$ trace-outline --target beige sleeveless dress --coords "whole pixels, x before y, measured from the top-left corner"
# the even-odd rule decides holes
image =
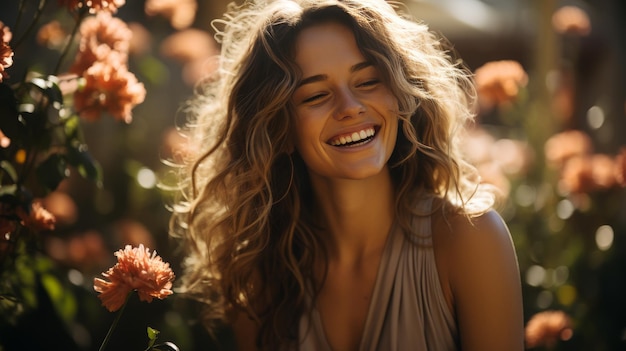
[[[440,284],[432,246],[431,223],[429,216],[415,216],[413,223],[413,232],[407,235],[395,224],[388,237],[379,268],[359,350],[364,351],[392,351],[399,350],[422,351],[437,351],[458,350],[458,333],[455,321],[447,306]],[[299,328],[299,351],[332,351],[326,338],[320,315],[316,309],[312,308],[311,315],[305,315],[301,318]],[[418,201],[418,213],[429,213],[432,205],[432,197]]]

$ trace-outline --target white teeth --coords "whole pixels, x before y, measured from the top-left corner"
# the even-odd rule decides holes
[[[334,146],[340,146],[345,144],[358,142],[373,136],[375,132],[374,128],[368,128],[357,132],[353,132],[351,135],[345,135],[331,141],[330,144]]]

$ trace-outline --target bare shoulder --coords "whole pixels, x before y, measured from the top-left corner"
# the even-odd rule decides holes
[[[432,220],[433,238],[439,255],[444,256],[448,260],[452,260],[460,263],[464,260],[473,260],[482,257],[487,258],[492,254],[496,256],[502,254],[506,256],[515,255],[510,233],[501,216],[494,210],[489,210],[479,215],[471,217],[455,213],[444,213],[440,210],[433,214]]]
[[[448,297],[458,323],[461,343],[464,350],[523,350],[523,316],[520,278],[516,255],[510,234],[504,221],[496,211],[490,210],[482,214],[471,218],[460,214],[441,215],[441,210],[433,214],[432,223],[434,249],[438,268],[444,290],[448,292]]]

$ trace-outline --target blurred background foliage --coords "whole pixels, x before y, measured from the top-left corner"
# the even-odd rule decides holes
[[[518,254],[523,288],[528,350],[626,350],[626,203],[624,174],[626,166],[626,37],[626,3],[622,0],[567,1],[563,0],[405,0],[407,11],[447,38],[463,61],[477,76],[480,98],[478,118],[467,137],[468,156],[478,166],[484,179],[502,189],[500,212],[509,225]],[[168,237],[167,195],[157,188],[158,179],[168,179],[168,169],[161,161],[185,152],[185,144],[173,130],[185,120],[178,108],[192,94],[194,82],[212,69],[210,57],[218,51],[209,22],[224,13],[228,0],[130,0],[115,14],[133,29],[129,66],[148,91],[144,103],[133,109],[133,123],[123,124],[109,118],[82,123],[93,156],[101,163],[103,182],[102,188],[73,174],[43,200],[45,207],[57,217],[57,229],[42,236],[41,244],[25,251],[38,253],[17,257],[14,278],[25,298],[18,311],[4,312],[0,320],[0,350],[96,350],[114,316],[102,307],[93,290],[93,277],[114,264],[113,252],[127,244],[152,247],[178,271],[180,257]],[[110,349],[135,350],[146,348],[145,325],[161,330],[160,341],[172,340],[183,350],[230,349],[233,342],[227,330],[213,341],[196,321],[196,305],[174,297],[144,305],[132,299],[110,344]],[[54,35],[65,37],[73,19],[59,12],[46,11],[38,28],[39,42],[24,43],[16,52],[14,65],[6,71],[18,78],[28,70],[51,72],[60,54]],[[1,1],[0,20],[10,27],[15,21],[19,1]],[[60,22],[46,34],[41,27],[54,19]]]

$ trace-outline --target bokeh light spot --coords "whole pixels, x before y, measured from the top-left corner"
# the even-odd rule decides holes
[[[530,285],[535,287],[541,285],[545,278],[546,274],[546,272],[544,268],[538,265],[534,265],[530,267],[529,267],[527,271],[526,272],[526,282]]]
[[[595,237],[596,244],[599,249],[603,251],[608,250],[612,246],[614,238],[614,232],[612,227],[608,225],[602,225],[596,230]]]
[[[573,213],[575,209],[573,204],[572,203],[572,202],[567,199],[562,199],[557,205],[556,213],[559,218],[564,220],[570,218]]]
[[[156,185],[156,181],[157,181],[155,173],[151,170],[147,168],[144,167],[139,170],[136,177],[138,184],[142,187],[146,189],[151,189],[155,187]]]
[[[604,112],[601,107],[596,106],[592,106],[587,112],[587,122],[589,126],[593,129],[599,129],[604,124],[605,120],[605,116]]]

